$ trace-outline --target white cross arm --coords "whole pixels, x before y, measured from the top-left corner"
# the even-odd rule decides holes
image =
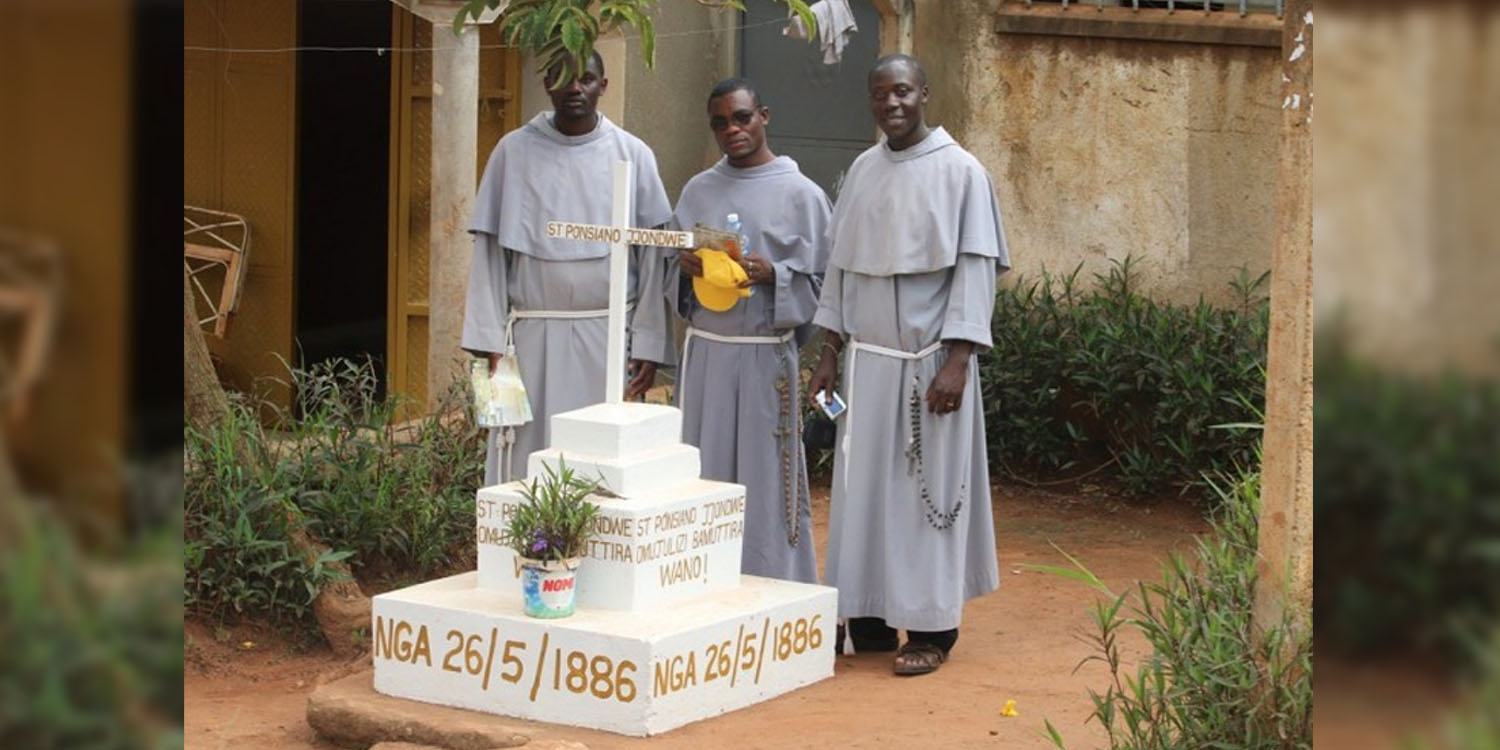
[[[685,249],[694,247],[694,234],[690,232],[611,226],[554,221],[548,221],[547,226],[547,237],[551,239],[560,239],[607,242],[617,244],[663,247]]]

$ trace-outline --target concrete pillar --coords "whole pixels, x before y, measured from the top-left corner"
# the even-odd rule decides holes
[[[470,218],[476,189],[479,53],[477,28],[469,27],[456,39],[447,25],[435,24],[433,32],[432,78],[433,82],[431,145],[431,191],[429,241],[429,317],[427,377],[428,408],[434,407],[454,377],[462,374],[460,345],[466,287],[473,244],[466,230]]]
[[[1258,580],[1254,613],[1255,623],[1263,628],[1279,624],[1282,614],[1290,608],[1299,627],[1310,627],[1312,580],[1313,505],[1312,484],[1313,450],[1312,161],[1313,14],[1311,0],[1290,0],[1286,7],[1282,53],[1284,71],[1282,133],[1275,192],[1276,227],[1272,260],[1271,303],[1259,543]]]
[[[898,52],[911,56],[915,56],[915,20],[916,4],[915,0],[901,0],[895,4],[898,10],[897,29],[897,39],[896,48]]]

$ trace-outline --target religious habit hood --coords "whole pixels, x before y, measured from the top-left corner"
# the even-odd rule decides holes
[[[552,126],[552,112],[542,112],[525,125],[503,137],[490,156],[475,201],[469,231],[494,235],[501,246],[542,260],[569,261],[607,257],[609,242],[547,238],[546,227],[549,220],[612,226],[612,168],[616,160],[633,161],[635,178],[633,227],[652,228],[668,223],[672,208],[658,178],[654,154],[643,141],[615,125],[599,112],[597,128],[586,134],[568,137]]]
[[[831,250],[829,265],[871,276],[926,273],[953,266],[961,253],[996,259],[999,268],[1010,268],[998,204],[989,175],[982,164],[961,146],[940,126],[920,142],[900,151],[892,151],[884,140],[862,153],[849,168],[829,226]]]

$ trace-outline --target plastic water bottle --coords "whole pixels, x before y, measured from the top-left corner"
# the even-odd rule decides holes
[[[747,238],[743,232],[741,221],[737,213],[729,213],[726,218],[726,226],[728,231],[737,236],[738,247],[741,259],[745,257],[746,251]]]
[[[736,235],[738,244],[739,254],[742,260],[748,257],[749,253],[749,238],[744,232],[738,213],[729,213],[726,218],[726,226],[728,231]],[[753,286],[749,290],[752,297],[755,291]]]

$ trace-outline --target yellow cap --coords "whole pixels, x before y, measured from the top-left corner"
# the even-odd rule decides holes
[[[695,294],[700,304],[707,309],[718,312],[726,311],[732,308],[740,298],[750,296],[750,289],[738,286],[749,278],[742,266],[723,251],[705,248],[700,248],[695,253],[702,260],[703,276],[693,278],[693,286]]]

